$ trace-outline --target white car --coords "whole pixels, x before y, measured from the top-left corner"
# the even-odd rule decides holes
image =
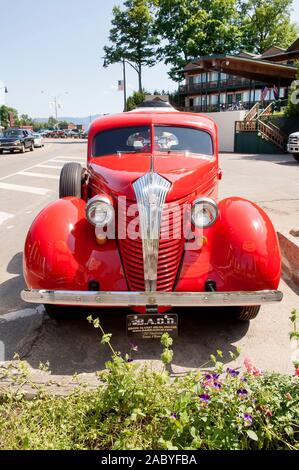
[[[287,146],[287,150],[288,152],[293,154],[293,156],[299,163],[299,132],[295,132],[291,134],[290,133]]]
[[[34,143],[34,147],[43,147],[44,145],[44,141],[43,137],[39,134],[35,133],[34,135],[33,133]]]

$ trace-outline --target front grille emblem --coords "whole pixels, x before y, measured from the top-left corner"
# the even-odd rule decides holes
[[[156,291],[157,283],[158,257],[160,232],[162,213],[166,197],[171,185],[169,181],[153,171],[150,171],[132,184],[135,192],[139,212],[140,228],[142,240],[145,288],[146,291]]]

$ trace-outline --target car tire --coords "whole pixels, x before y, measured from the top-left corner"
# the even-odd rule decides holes
[[[34,151],[34,144],[32,143],[31,142],[30,151]]]
[[[25,150],[25,146],[23,143],[20,151],[21,153],[25,153],[26,149]]]
[[[235,313],[235,317],[237,320],[244,321],[248,321],[253,319],[256,318],[258,314],[260,309],[260,305],[256,305],[258,306],[247,306],[237,307]]]
[[[67,197],[72,196],[80,198],[82,197],[82,181],[83,169],[79,163],[71,162],[65,164],[62,168],[60,175],[59,188],[59,198]]]
[[[294,159],[298,162],[299,162],[299,154],[293,154]]]
[[[3,150],[0,150],[0,154],[3,154]]]

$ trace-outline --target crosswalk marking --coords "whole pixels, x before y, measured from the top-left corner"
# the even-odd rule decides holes
[[[57,158],[68,159],[67,161],[73,160],[73,159],[77,160],[75,159],[80,159],[85,161],[86,159],[86,157],[82,156],[61,156],[63,155],[59,156],[60,155],[54,157]]]
[[[13,214],[8,213],[4,212],[1,212],[0,210],[0,225],[5,221],[13,217]]]
[[[14,191],[25,192],[40,195],[44,195],[49,194],[50,190],[44,188],[27,186],[0,182],[0,189],[10,190]]]
[[[18,174],[18,175],[34,177],[38,177],[48,179],[59,179],[59,176],[57,175],[46,174],[40,173],[30,172],[22,171],[16,174]]]

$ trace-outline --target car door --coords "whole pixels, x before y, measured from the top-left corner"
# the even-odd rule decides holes
[[[28,133],[26,130],[23,130],[22,132],[24,144],[25,146],[25,148],[29,148],[30,146],[29,134]]]

